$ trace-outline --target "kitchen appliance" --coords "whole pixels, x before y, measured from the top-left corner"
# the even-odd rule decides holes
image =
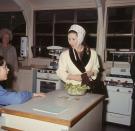
[[[24,36],[26,37],[21,37],[21,41],[20,52],[20,56],[23,57],[27,57],[28,55],[28,37]]]
[[[110,51],[110,54],[112,54],[112,59],[113,63],[112,64],[114,68],[114,61],[121,61],[125,62],[123,61],[128,62],[130,63],[132,60],[132,58],[135,53],[135,51],[131,51],[126,49],[121,49],[118,51],[114,50],[116,51]]]
[[[57,69],[58,65],[58,62],[60,55],[65,48],[60,46],[48,46],[47,49],[49,52],[50,57],[51,55],[51,59],[49,68]]]
[[[37,69],[36,74],[36,88],[34,92],[42,92],[46,93],[54,90],[61,89],[64,87],[64,83],[60,80],[56,74],[56,70],[55,69],[45,68],[40,68],[42,69]]]
[[[111,68],[111,73],[107,76],[105,81],[107,89],[109,99],[108,97],[107,109],[106,116],[106,121],[109,122],[116,123],[124,125],[130,126],[131,122],[131,117],[132,103],[131,94],[132,96],[133,85],[132,80],[130,74],[130,69],[128,68],[120,68],[115,67]]]
[[[36,81],[36,86],[34,90],[32,91],[37,92],[45,92],[45,93],[55,90],[59,89],[64,88],[64,84],[59,78],[56,73],[57,68],[58,66],[58,62],[59,56],[63,50],[65,48],[58,46],[48,46],[47,49],[49,51],[49,55],[51,55],[51,58],[48,68],[43,68],[37,69],[35,74],[36,78],[35,77]]]

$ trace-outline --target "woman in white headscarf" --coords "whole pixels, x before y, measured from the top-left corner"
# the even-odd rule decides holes
[[[59,61],[59,67],[58,65],[57,75],[66,83],[71,83],[75,85],[76,84],[81,84],[82,82],[87,85],[89,80],[95,80],[99,71],[99,63],[96,51],[87,47],[84,43],[84,38],[86,33],[84,28],[82,26],[75,24],[71,26],[68,32],[68,40],[70,47],[70,48],[62,53],[61,53]]]

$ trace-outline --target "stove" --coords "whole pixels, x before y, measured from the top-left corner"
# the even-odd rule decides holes
[[[56,74],[56,69],[50,68],[39,68],[41,69],[37,69],[37,78],[41,79],[54,80],[56,81],[60,79],[59,78]]]
[[[42,92],[47,93],[51,91],[57,90],[58,89],[62,89],[64,87],[64,83],[60,80],[56,73],[56,69],[50,68],[39,68],[41,69],[37,69],[35,75],[36,73],[36,79],[35,77],[36,81],[36,85],[35,83],[36,87],[32,90],[35,92],[39,92],[37,93]]]
[[[128,68],[121,68],[113,67],[112,69],[111,67],[111,72],[110,74],[106,76],[105,83],[107,88],[108,96],[108,100],[106,116],[106,121],[114,123],[123,124],[121,125],[126,125],[130,126],[131,121],[131,117],[132,101],[131,97],[133,88],[133,83],[130,74],[130,69]]]

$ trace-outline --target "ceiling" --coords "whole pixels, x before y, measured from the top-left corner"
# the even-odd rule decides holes
[[[97,0],[17,0],[19,1],[23,1],[23,3],[27,4],[25,5],[30,5],[30,7],[34,10],[39,10],[54,9],[63,9],[78,8],[88,8],[92,6],[92,7],[96,7],[96,3],[94,2]],[[22,9],[13,1],[15,0],[0,0],[0,11],[17,11]]]
[[[16,11],[20,10],[20,7],[13,1],[15,0],[0,0],[0,11],[3,12],[12,11]]]

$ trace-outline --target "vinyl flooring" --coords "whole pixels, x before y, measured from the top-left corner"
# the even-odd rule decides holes
[[[103,126],[103,130],[101,131],[131,131],[130,127],[126,126],[113,124],[109,123],[107,123]]]

